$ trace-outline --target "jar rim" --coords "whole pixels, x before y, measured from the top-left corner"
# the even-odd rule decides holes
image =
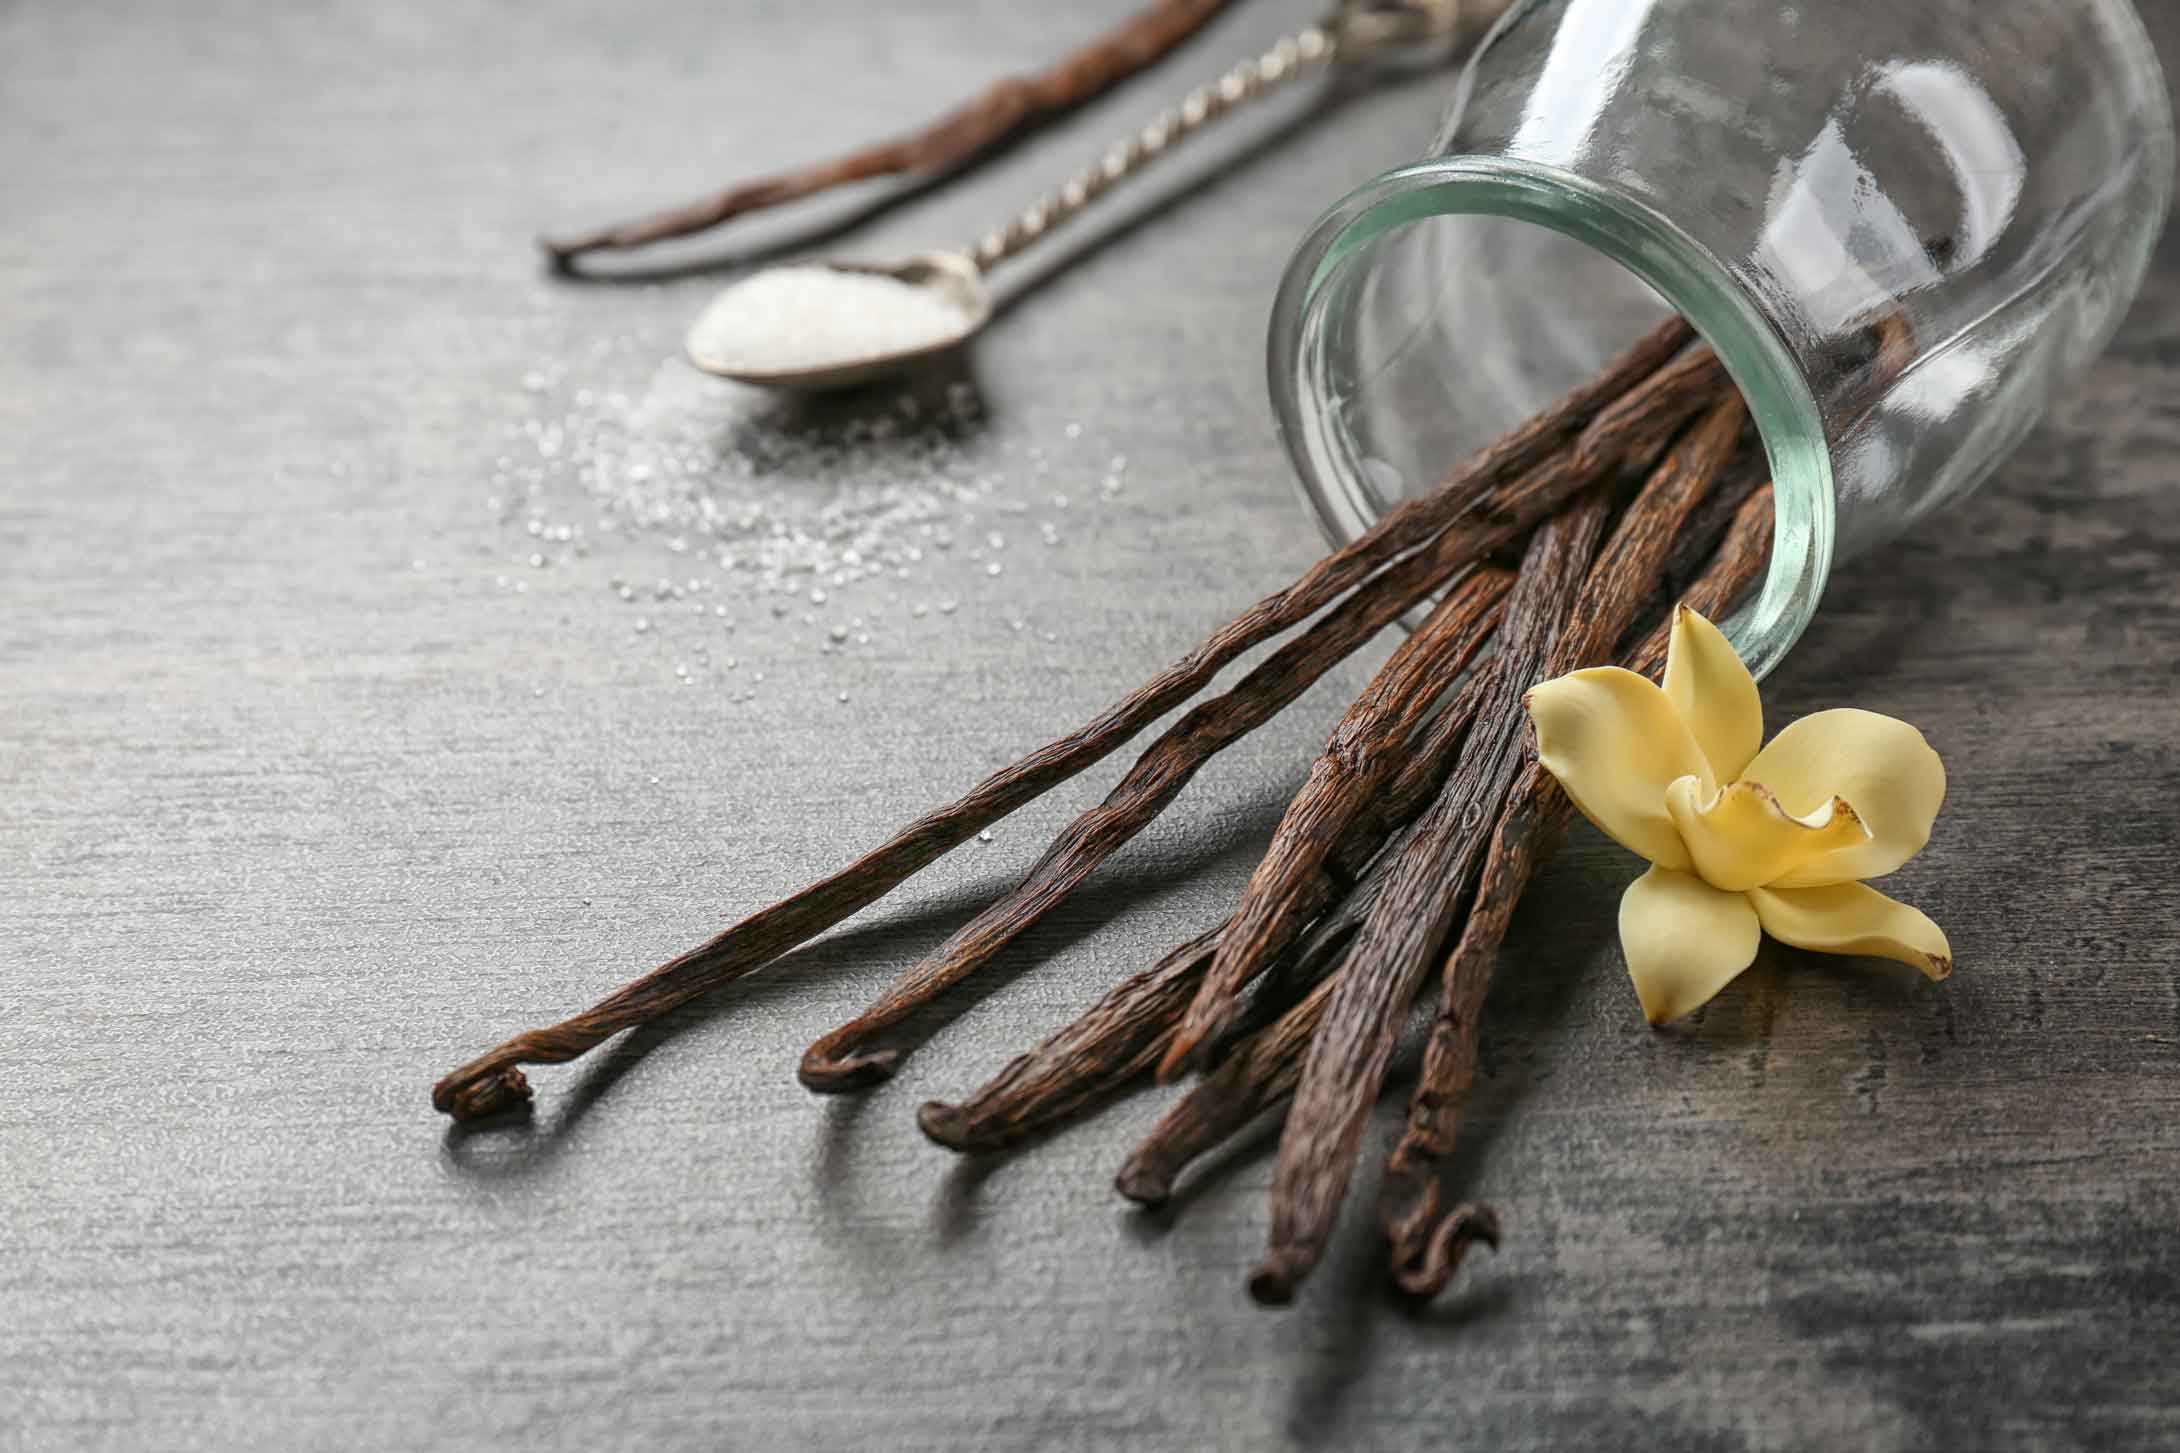
[[[1373,179],[1330,208],[1311,229],[1287,266],[1273,310],[1268,349],[1269,384],[1282,439],[1320,524],[1337,544],[1353,538],[1374,518],[1366,477],[1336,410],[1317,387],[1328,284],[1366,245],[1394,228],[1433,217],[1468,215],[1523,221],[1560,233],[1625,267],[1681,313],[1711,345],[1743,394],[1767,455],[1774,487],[1774,539],[1767,573],[1753,601],[1720,626],[1759,680],[1779,664],[1812,621],[1832,563],[1836,508],[1830,452],[1817,400],[1792,349],[1749,291],[1720,260],[1655,209],[1560,168],[1502,157],[1450,156],[1399,168]]]

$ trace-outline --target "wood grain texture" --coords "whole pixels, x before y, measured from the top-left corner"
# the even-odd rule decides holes
[[[1915,720],[1946,755],[1953,791],[1930,848],[1896,883],[1949,930],[1961,965],[1950,982],[1774,949],[1695,1021],[1661,1035],[1642,1025],[1610,939],[1627,857],[1582,829],[1531,890],[1498,973],[1456,1176],[1507,1216],[1507,1242],[1426,1315],[1389,1296],[1367,1183],[1295,1311],[1266,1315],[1243,1298],[1270,1169],[1261,1141],[1156,1218],[1115,1202],[1108,1176],[1164,1102],[1147,1093],[1004,1162],[958,1162],[916,1132],[914,1106],[964,1087],[1228,908],[1288,794],[1377,658],[1353,661],[1229,754],[1095,883],[994,967],[896,1082],[858,1102],[816,1101],[794,1085],[795,1056],[1009,881],[1123,766],[1110,762],[801,956],[551,1079],[535,1122],[451,1133],[422,1097],[434,1074],[513,1024],[544,1022],[781,894],[1110,700],[1317,553],[1262,401],[1262,316],[1292,240],[1320,206],[1427,135],[1444,93],[1424,82],[1316,112],[1299,92],[1246,119],[1062,242],[976,355],[989,421],[967,444],[991,469],[1082,493],[1112,452],[1129,455],[1128,489],[1055,549],[914,626],[870,596],[871,648],[824,655],[798,619],[749,618],[737,651],[768,680],[746,705],[675,685],[669,646],[635,641],[598,558],[499,590],[513,547],[482,506],[526,369],[615,337],[664,360],[720,271],[634,288],[556,284],[535,272],[529,237],[585,197],[604,215],[882,132],[961,86],[1051,54],[1057,20],[1016,4],[668,6],[98,4],[0,6],[0,1222],[0,1448],[800,1447],[824,1439],[910,1449],[1302,1447],[2165,1447],[2180,1439],[2180,889],[2170,857],[2180,780],[2180,242],[2113,346],[1983,495],[1848,570],[1766,700],[1776,720],[1847,702]],[[1153,75],[855,237],[873,255],[970,234],[1163,104]],[[1213,24],[1167,71],[1215,70],[1315,12],[1262,0]],[[778,244],[843,216],[754,218],[733,249]],[[1390,1145],[1407,1085],[1399,1066],[1368,1146]],[[2168,59],[2180,53],[2180,13],[2145,5]]]

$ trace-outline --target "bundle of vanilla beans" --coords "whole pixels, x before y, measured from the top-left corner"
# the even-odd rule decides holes
[[[1396,1279],[1418,1295],[1438,1291],[1475,1240],[1497,1244],[1496,1214],[1455,1197],[1445,1179],[1465,1093],[1476,1071],[1480,1009],[1515,904],[1571,809],[1534,760],[1522,694],[1543,678],[1608,661],[1656,674],[1676,602],[1716,616],[1738,599],[1764,568],[1773,502],[1739,397],[1715,356],[1677,318],[1659,327],[1582,386],[1245,612],[1089,724],[997,772],[957,801],[918,818],[866,857],[728,929],[561,1024],[520,1034],[439,1081],[434,1106],[464,1121],[516,1107],[531,1096],[521,1065],[560,1063],[770,963],[863,908],[993,822],[1090,767],[1199,691],[1238,656],[1282,633],[1304,627],[1222,694],[1201,701],[1164,730],[1106,797],[1065,828],[1019,883],[907,972],[868,1011],[809,1046],[799,1076],[812,1091],[849,1092],[887,1079],[909,1051],[903,1021],[990,961],[1158,815],[1212,755],[1277,714],[1329,669],[1417,609],[1426,614],[1341,719],[1228,919],[1178,946],[959,1101],[923,1105],[918,1122],[933,1142],[960,1152],[991,1152],[1045,1132],[1148,1080],[1197,1076],[1118,1171],[1121,1194],[1155,1204],[1189,1163],[1288,1101],[1273,1183],[1269,1252],[1248,1283],[1260,1302],[1284,1303],[1324,1250],[1412,1005],[1436,978],[1437,1005],[1405,1131],[1387,1163],[1380,1210]]]

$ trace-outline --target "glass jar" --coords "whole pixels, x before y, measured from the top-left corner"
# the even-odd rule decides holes
[[[2145,32],[2126,0],[1517,0],[1472,55],[1430,158],[1375,179],[1336,205],[1312,229],[1289,266],[1273,314],[1269,372],[1280,427],[1310,499],[1335,538],[1349,539],[1401,498],[1429,489],[1452,464],[1583,378],[1672,307],[1701,329],[1740,385],[1762,436],[1776,490],[1776,535],[1768,577],[1727,631],[1759,676],[1777,665],[1812,618],[1833,562],[1881,542],[1981,483],[2035,423],[2058,388],[2102,348],[2138,288],[2170,199],[2175,151],[2167,91]]]

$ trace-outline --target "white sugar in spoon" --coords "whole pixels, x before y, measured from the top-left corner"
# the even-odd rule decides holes
[[[687,356],[704,371],[757,387],[806,391],[837,389],[902,372],[966,342],[985,326],[993,310],[985,275],[1082,211],[1092,202],[1219,117],[1333,61],[1398,47],[1430,47],[1451,43],[1496,19],[1507,0],[1345,0],[1333,15],[1286,38],[1195,91],[1061,186],[967,250],[926,252],[894,264],[812,260],[767,270],[728,286],[707,306],[686,335]]]
[[[992,298],[972,254],[936,250],[897,263],[805,262],[762,271],[719,292],[691,326],[686,341],[687,356],[701,369],[740,382],[769,388],[814,391],[841,388],[889,375],[958,345],[981,329],[991,314]]]

